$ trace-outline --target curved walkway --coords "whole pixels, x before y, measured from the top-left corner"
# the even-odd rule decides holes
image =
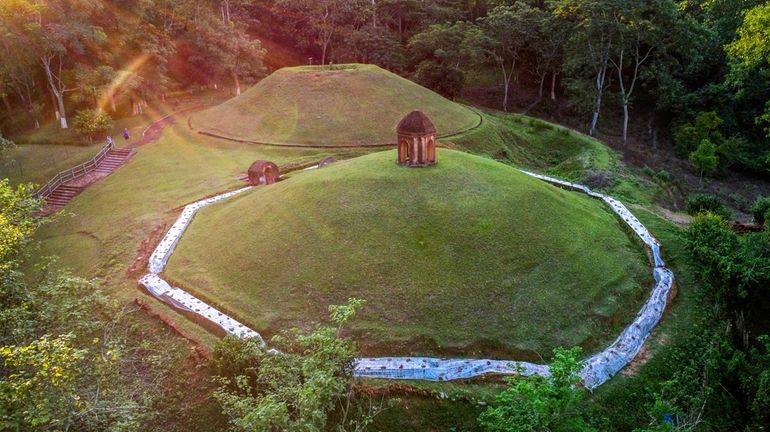
[[[606,382],[636,357],[648,337],[663,315],[674,281],[674,275],[666,266],[660,254],[660,244],[637,218],[620,201],[592,190],[585,186],[521,170],[526,174],[562,188],[584,193],[594,198],[603,200],[612,210],[637,236],[650,254],[655,284],[648,299],[631,324],[627,326],[613,343],[604,350],[585,359],[580,374],[586,387],[592,389]],[[549,365],[505,360],[477,359],[442,359],[423,357],[381,357],[377,358],[361,358],[356,360],[354,375],[358,377],[389,379],[441,381],[472,378],[488,374],[517,374],[525,376],[537,375],[549,376]],[[231,317],[206,304],[182,289],[172,287],[159,276],[164,269],[176,245],[199,209],[252,189],[246,187],[193,203],[187,206],[150,257],[148,266],[150,273],[141,278],[139,283],[158,299],[184,311],[196,314],[220,326],[226,333],[240,337],[258,338],[263,347],[265,343],[260,334]]]

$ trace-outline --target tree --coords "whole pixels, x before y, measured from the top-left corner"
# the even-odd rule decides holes
[[[330,319],[334,325],[319,325],[309,333],[295,329],[273,338],[272,344],[279,352],[263,350],[254,340],[241,340],[234,338],[225,338],[215,349],[214,362],[220,386],[215,394],[234,431],[260,431],[273,430],[307,432],[327,430],[331,411],[341,409],[340,422],[336,430],[345,431],[352,425],[361,425],[369,422],[365,419],[350,418],[346,415],[352,393],[352,364],[356,351],[355,343],[341,337],[345,325],[363,304],[362,300],[350,299],[346,305],[330,306]]]
[[[480,415],[479,422],[484,429],[491,432],[578,431],[594,431],[583,416],[579,405],[586,391],[579,386],[581,379],[578,374],[582,367],[578,359],[581,349],[577,347],[568,350],[560,348],[554,349],[554,357],[550,367],[550,376],[510,377],[505,379],[509,386],[496,397],[494,403]]]
[[[690,154],[688,158],[698,169],[702,180],[704,174],[712,172],[717,168],[719,160],[717,156],[717,146],[708,139],[704,139],[695,151]]]
[[[295,33],[301,36],[306,46],[317,45],[321,51],[321,64],[326,64],[336,35],[340,33],[343,28],[358,28],[366,21],[371,12],[369,1],[365,0],[276,0],[276,6],[281,14],[289,15]]]
[[[770,216],[770,197],[759,196],[752,205],[751,212],[755,222],[760,225],[766,225],[764,224],[769,221],[768,216]]]
[[[737,32],[737,38],[726,47],[728,54],[741,61],[745,66],[754,67],[765,67],[770,65],[770,4],[763,4],[750,9],[746,14],[743,23]],[[765,124],[770,125],[770,102],[766,102],[764,114],[758,115],[756,119],[757,124]],[[756,80],[758,76],[766,75],[767,72],[756,71],[759,73],[752,74],[752,80]],[[765,131],[770,139],[770,126]]]
[[[590,87],[591,111],[591,121],[589,127],[589,134],[593,135],[596,130],[601,112],[604,94],[608,84],[608,78],[607,73],[610,66],[610,56],[619,36],[617,27],[619,12],[616,0],[566,0],[564,1],[552,1],[554,8],[554,14],[562,19],[569,21],[572,25],[572,36],[570,40],[570,47],[566,51],[565,65],[573,77],[570,82],[574,89],[581,91]]]
[[[545,12],[539,9],[534,8],[523,2],[517,2],[510,6],[497,6],[485,17],[480,19],[479,22],[489,40],[487,51],[497,64],[501,72],[503,88],[503,96],[502,109],[507,112],[508,106],[509,92],[511,81],[517,81],[518,72],[517,65],[521,54],[537,37],[540,27],[545,19]]]
[[[548,74],[551,74],[550,97],[551,100],[556,100],[556,89],[557,79],[561,69],[564,55],[564,48],[570,36],[570,24],[549,12],[544,13],[538,27],[536,35],[532,41],[530,47],[534,54],[535,58],[532,63],[532,73],[539,78],[539,98],[543,97],[545,80]]]
[[[351,31],[346,39],[345,51],[349,54],[341,56],[345,60],[351,60],[361,63],[374,64],[392,71],[400,71],[404,68],[405,62],[405,51],[397,36],[383,28],[367,27],[359,31]]]
[[[17,43],[32,51],[43,69],[49,90],[53,98],[60,122],[61,128],[66,129],[68,125],[65,107],[65,94],[76,90],[65,75],[67,71],[66,64],[71,61],[71,55],[86,54],[86,47],[99,45],[107,38],[101,28],[92,24],[92,15],[102,7],[100,2],[70,2],[62,0],[56,0],[40,3],[30,0],[20,0],[13,3],[12,11],[21,21],[22,34],[14,33]]]
[[[422,32],[415,35],[409,40],[408,47],[412,63],[417,65],[417,79],[419,83],[452,99],[460,93],[464,80],[463,68],[479,63],[483,58],[484,53],[483,46],[486,40],[480,28],[466,22],[456,22],[452,24],[432,25]]]
[[[241,95],[241,80],[248,77],[253,77],[264,76],[266,69],[263,63],[266,51],[262,46],[260,41],[249,37],[244,31],[234,28],[224,31],[222,35],[215,39],[217,50],[214,54],[214,58],[218,61],[218,66],[228,75],[232,78],[236,95]]]
[[[751,64],[770,63],[770,4],[762,4],[751,9],[746,13],[742,24],[737,33],[737,38],[726,47],[729,53],[747,63]]]
[[[623,141],[627,142],[629,121],[629,107],[638,82],[643,74],[643,68],[651,59],[655,52],[666,49],[666,36],[675,21],[676,5],[672,0],[646,0],[642,1],[628,0],[623,2],[623,6],[620,12],[616,17],[618,33],[618,39],[614,49],[614,55],[610,56],[610,61],[616,72],[623,110]]]
[[[91,141],[108,132],[113,126],[112,118],[107,114],[97,109],[88,109],[77,112],[74,122],[75,131],[86,137]]]

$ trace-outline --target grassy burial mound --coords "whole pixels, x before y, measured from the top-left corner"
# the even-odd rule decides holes
[[[480,115],[466,107],[448,100],[441,96],[404,78],[373,65],[340,65],[332,67],[309,66],[280,69],[239,96],[192,116],[191,123],[196,129],[227,137],[262,143],[322,146],[376,145],[395,142],[395,128],[400,119],[412,110],[419,108],[430,116],[441,135],[455,134],[477,126],[480,121]]]
[[[280,183],[256,189],[230,201],[202,210],[182,239],[167,268],[167,277],[212,303],[231,312],[267,336],[293,325],[306,325],[325,317],[327,305],[341,303],[351,296],[367,299],[367,305],[353,326],[365,353],[373,355],[417,354],[505,356],[538,360],[556,346],[581,344],[589,348],[613,339],[622,326],[630,322],[651,286],[645,254],[600,201],[550,186],[503,164],[480,157],[441,148],[437,167],[407,168],[395,165],[395,150],[379,152],[298,174]]]

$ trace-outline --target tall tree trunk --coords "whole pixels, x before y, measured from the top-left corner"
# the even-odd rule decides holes
[[[558,74],[556,72],[552,72],[551,88],[550,95],[552,101],[556,101],[556,95],[555,91],[556,87],[557,79]]]
[[[373,28],[377,28],[377,23],[376,4],[376,0],[371,0],[372,6],[372,22]]]
[[[628,132],[629,116],[629,102],[628,98],[624,97],[623,100],[623,110],[624,114],[623,127],[623,142],[626,143],[627,141]]]
[[[61,94],[57,94],[57,100],[59,108],[60,116],[60,127],[63,129],[68,129],[68,125],[65,108],[63,96],[63,94],[59,93]]]
[[[57,85],[56,79],[51,68],[51,58],[42,58],[41,60],[44,67],[49,88],[54,99],[55,105],[58,110],[58,114],[61,128],[66,130],[68,127],[64,102],[64,89]]]
[[[238,75],[234,72],[233,71],[232,76],[234,81],[235,89],[236,96],[242,95],[241,94],[241,88],[239,79]]]
[[[321,65],[325,65],[326,64],[326,60],[328,43],[324,37],[324,40],[322,46],[322,52]]]
[[[500,58],[499,62],[502,71],[503,77],[504,92],[503,103],[503,110],[507,112],[509,95],[510,83],[514,72],[516,60],[512,60],[510,72],[506,70],[506,67],[503,60]]]
[[[542,99],[543,97],[544,89],[544,85],[546,77],[546,74],[543,74],[540,79],[539,90],[539,99]]]
[[[52,106],[54,111],[56,122],[60,121],[61,116],[59,111],[57,102],[56,98],[53,93],[49,87],[49,93],[51,97]]]
[[[593,136],[595,133],[599,118],[601,109],[607,66],[606,61],[599,69],[595,80],[596,92],[594,103],[593,113],[591,123],[589,130],[589,135]]]
[[[9,117],[13,116],[12,115],[12,108],[11,106],[7,95],[3,95],[2,98],[3,102]]]
[[[116,113],[116,104],[115,97],[114,93],[111,92],[109,96],[109,98],[111,110],[114,113]]]

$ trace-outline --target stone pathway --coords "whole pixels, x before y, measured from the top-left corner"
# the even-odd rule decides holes
[[[660,320],[666,307],[674,281],[674,275],[666,266],[660,254],[660,245],[642,223],[619,200],[593,191],[586,186],[565,181],[522,170],[526,174],[565,189],[581,192],[605,202],[622,221],[631,228],[647,248],[652,259],[654,278],[656,283],[648,299],[630,325],[626,327],[614,342],[604,350],[585,359],[580,374],[586,387],[592,389],[606,382],[636,357],[651,332]],[[354,375],[358,377],[389,379],[443,381],[473,378],[488,374],[518,375],[529,376],[534,375],[549,376],[549,366],[509,360],[475,359],[442,359],[423,357],[382,357],[378,358],[361,358],[356,360]],[[259,333],[208,305],[181,289],[172,287],[160,277],[176,245],[199,209],[252,189],[245,187],[188,205],[155,250],[149,260],[149,273],[138,282],[160,300],[184,311],[196,314],[220,326],[226,333],[240,337],[255,337],[264,347],[265,343]]]

